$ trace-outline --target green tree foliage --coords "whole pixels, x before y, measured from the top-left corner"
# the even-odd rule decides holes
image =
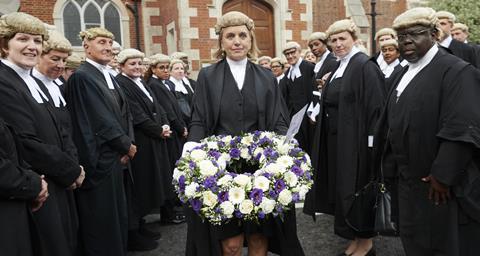
[[[480,42],[480,0],[428,0],[426,5],[438,11],[448,11],[456,15],[456,22],[465,23],[469,28],[469,35],[468,42]]]

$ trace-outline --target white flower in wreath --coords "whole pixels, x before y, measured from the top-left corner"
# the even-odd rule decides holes
[[[264,168],[266,172],[271,174],[275,175],[281,172],[280,171],[280,170],[282,167],[275,163],[271,163],[269,164]]]
[[[309,164],[311,164],[311,160],[308,154],[305,154],[306,162]]]
[[[296,186],[298,182],[298,178],[297,178],[296,174],[290,171],[288,171],[284,173],[284,179],[288,185],[288,186],[292,187]]]
[[[287,155],[291,147],[290,144],[281,142],[280,144],[276,144],[278,145],[277,148],[278,153],[282,155]]]
[[[282,155],[284,156],[280,156],[277,160],[277,162],[281,167],[282,165],[282,169],[286,169],[292,166],[294,162],[293,161],[292,157],[286,155]]]
[[[250,135],[248,135],[242,138],[241,143],[246,145],[247,146],[251,145],[253,142],[253,137],[250,133]]]
[[[238,187],[234,187],[230,189],[228,193],[229,195],[229,200],[234,204],[240,204],[245,198],[245,192],[243,188]]]
[[[200,149],[197,149],[193,150],[190,154],[190,155],[193,160],[197,162],[202,160],[206,159],[207,155],[208,154],[204,151]]]
[[[220,207],[224,215],[225,215],[229,218],[232,217],[233,213],[235,209],[234,205],[229,201],[225,201],[220,204]]]
[[[279,193],[278,200],[281,204],[285,206],[290,204],[292,201],[292,194],[288,189],[284,189]]]
[[[309,187],[305,185],[301,185],[299,190],[299,194],[300,200],[304,200],[306,195],[309,190]]]
[[[245,188],[247,187],[250,182],[251,184],[251,178],[248,176],[244,174],[239,174],[241,175],[237,175],[234,179],[234,182],[238,185],[243,188]]]
[[[227,174],[227,175],[224,176],[217,180],[217,185],[220,186],[225,186],[233,180],[232,176]]]
[[[264,152],[263,148],[257,147],[254,151],[253,155],[256,156],[259,154],[262,154],[263,157],[263,150]]]
[[[173,178],[175,181],[179,181],[177,180],[183,175],[185,175],[185,172],[181,171],[177,168],[175,168],[173,172]]]
[[[200,169],[200,173],[205,177],[211,176],[215,175],[217,171],[217,167],[213,165],[213,163],[209,160],[202,160],[198,165]]]
[[[208,144],[207,145],[208,149],[218,150],[216,149],[218,149],[218,145],[217,142],[210,141],[206,143]]]
[[[300,166],[300,168],[304,171],[306,171],[310,169],[309,165],[308,165],[304,163],[303,162]]]
[[[229,154],[225,153],[222,153],[218,160],[217,161],[217,162],[219,166],[219,168],[224,169],[226,168],[228,162],[230,162],[231,158]]]
[[[248,160],[252,159],[251,158],[251,156],[248,149],[246,148],[242,148],[241,151],[241,158]]]
[[[232,136],[228,135],[229,136],[226,136],[223,138],[222,139],[223,142],[228,145],[228,143],[229,145],[232,139]]]
[[[266,191],[268,191],[270,186],[270,180],[267,178],[263,176],[256,176],[254,180],[254,188],[256,188],[260,189],[265,192]]]
[[[262,210],[265,214],[269,214],[270,213],[274,210],[275,206],[275,200],[264,198],[260,204],[261,205],[259,205]]]
[[[185,189],[185,196],[189,197],[187,198],[192,198],[196,195],[197,191],[196,191],[199,185],[197,184],[199,183],[192,182],[192,183],[186,186]]]
[[[274,135],[272,134],[274,133],[268,132],[263,132],[264,137],[266,137],[270,139],[272,139]]]
[[[211,208],[215,206],[216,205],[218,201],[217,200],[217,195],[216,195],[211,191],[206,191],[202,193],[203,203],[209,207]]]
[[[242,214],[250,214],[252,211],[254,207],[253,201],[249,199],[245,200],[243,200],[240,204],[239,209]]]

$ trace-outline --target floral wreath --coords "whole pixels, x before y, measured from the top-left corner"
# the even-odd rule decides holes
[[[255,131],[241,136],[213,136],[203,139],[200,144],[179,159],[173,175],[173,184],[180,200],[189,206],[203,219],[216,226],[234,219],[253,221],[259,222],[270,215],[283,217],[284,213],[291,209],[294,204],[304,199],[306,194],[313,185],[310,159],[308,155],[298,147],[298,143],[294,141],[284,143],[286,137],[270,132]]]

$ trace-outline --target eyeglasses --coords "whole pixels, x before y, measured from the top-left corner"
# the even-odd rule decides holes
[[[295,55],[297,52],[297,50],[293,50],[295,51],[284,52],[285,57],[286,56]]]
[[[425,33],[426,32],[430,31],[430,29],[421,29],[423,30],[418,30],[408,31],[405,33],[398,33],[397,36],[399,41],[407,39],[407,37],[410,38],[415,38]]]
[[[168,66],[161,65],[163,66],[157,66],[156,68],[160,70],[166,70],[170,67],[167,65]]]

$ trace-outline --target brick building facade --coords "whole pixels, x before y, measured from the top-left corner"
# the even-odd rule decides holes
[[[195,72],[203,65],[210,62],[212,53],[217,46],[216,36],[213,28],[217,18],[226,10],[242,10],[257,18],[271,17],[263,21],[264,27],[256,26],[260,30],[261,37],[268,33],[266,49],[270,48],[272,55],[281,55],[281,50],[284,44],[291,40],[297,41],[306,48],[306,40],[313,31],[325,31],[331,23],[339,19],[350,17],[361,29],[361,39],[368,43],[370,42],[370,0],[13,0],[18,3],[19,10],[33,15],[54,26],[63,33],[71,27],[65,21],[71,15],[65,12],[67,4],[75,2],[75,7],[80,11],[80,19],[86,19],[92,15],[89,8],[98,9],[103,23],[104,18],[106,23],[110,14],[105,9],[114,7],[118,13],[119,25],[118,34],[124,47],[131,47],[136,48],[138,44],[142,50],[148,55],[160,52],[167,54],[177,51],[183,51],[187,53],[192,61],[192,67]],[[376,5],[379,16],[377,16],[377,29],[390,25],[395,17],[407,8],[407,0],[377,0]],[[90,24],[85,21],[82,25],[82,29]],[[82,51],[81,47],[77,46],[76,51]],[[11,6],[13,1],[7,1]]]

